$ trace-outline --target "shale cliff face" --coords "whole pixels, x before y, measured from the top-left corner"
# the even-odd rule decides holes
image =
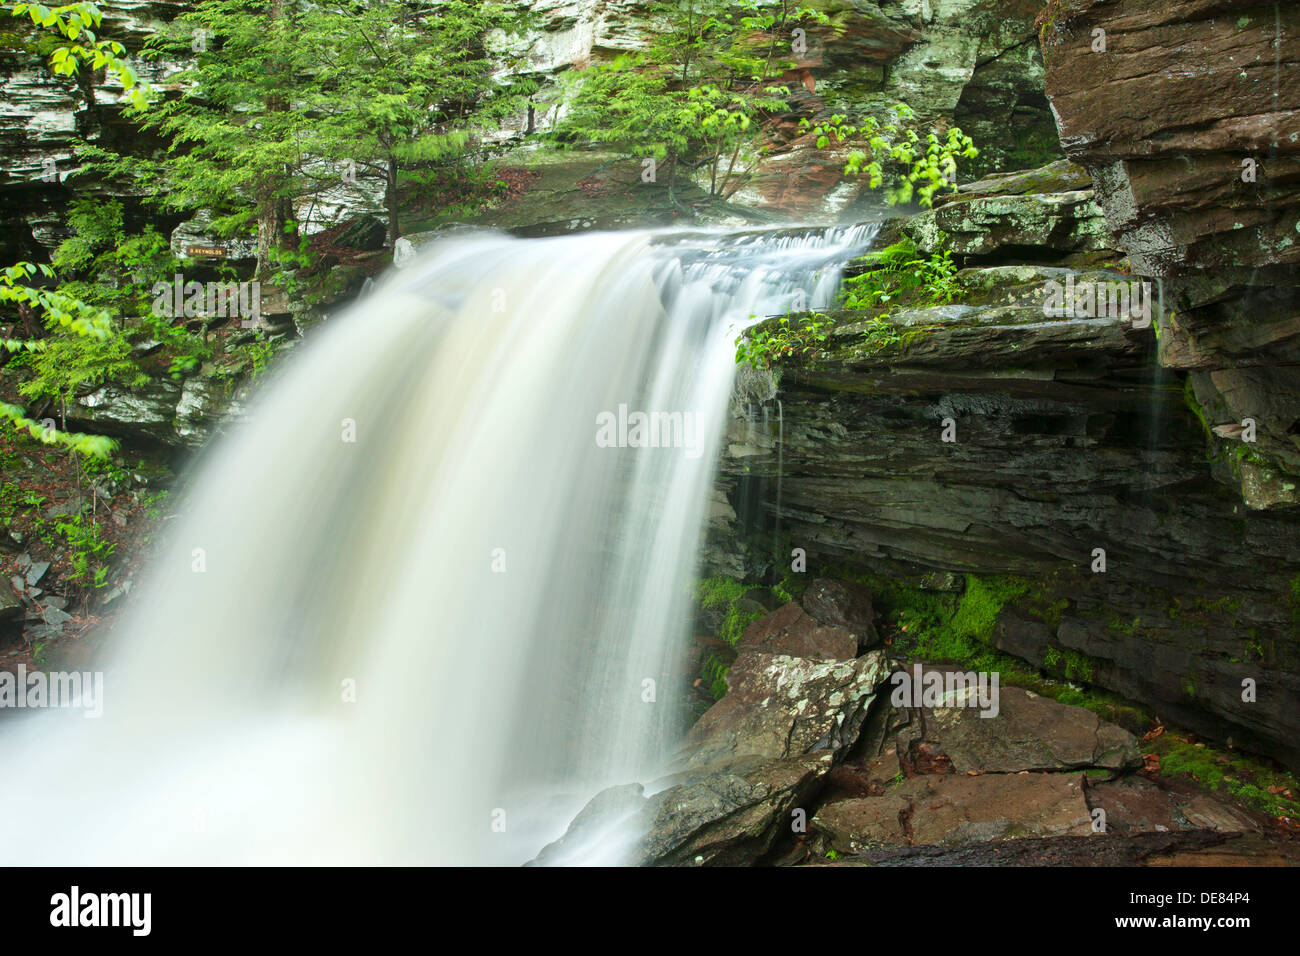
[[[19,258],[47,259],[49,253],[67,234],[63,214],[73,194],[77,143],[87,141],[117,148],[147,148],[135,127],[121,118],[120,82],[99,72],[78,80],[55,76],[40,60],[35,43],[21,39],[13,49],[0,49],[0,209],[0,249],[6,262]],[[157,88],[168,89],[168,77],[179,70],[180,64],[137,57],[147,38],[186,9],[187,4],[165,0],[122,0],[101,6],[103,14],[102,34],[125,45],[139,74]],[[76,189],[103,195],[118,195],[122,190],[85,180],[77,183]],[[3,32],[8,32],[11,23],[3,23]]]
[[[953,305],[890,312],[886,336],[864,315],[844,314],[820,353],[783,363],[768,382],[741,377],[747,394],[734,404],[707,560],[711,570],[756,576],[784,571],[794,547],[806,550],[810,573],[851,566],[896,580],[935,581],[934,571],[1017,576],[1030,584],[1025,599],[1001,607],[991,643],[1060,676],[1071,676],[1142,702],[1166,719],[1300,764],[1300,646],[1294,581],[1300,581],[1300,516],[1287,507],[1258,511],[1242,501],[1227,464],[1209,460],[1191,384],[1159,364],[1153,325],[1160,310],[1160,282],[1150,284],[1149,315],[1044,314],[1051,288],[1141,281],[1122,273],[1090,187],[1077,169],[1058,168],[971,185],[937,210],[891,228],[911,235],[924,251],[941,229],[965,266],[966,295]]]
[[[716,506],[712,566],[759,574],[805,547],[813,568],[844,561],[882,573],[942,571],[1018,575],[1037,581],[1038,598],[1003,607],[992,640],[997,646],[1052,671],[1069,653],[1083,655],[1073,674],[1152,706],[1158,715],[1300,765],[1300,512],[1300,311],[1300,6],[1232,0],[1053,0],[1039,17],[1047,90],[1065,152],[1087,172],[1048,170],[966,186],[958,198],[895,229],[926,249],[946,243],[966,267],[967,299],[954,306],[891,315],[898,331],[884,347],[863,345],[862,325],[844,324],[820,354],[780,369],[760,412],[753,389],[737,403]],[[1151,329],[1130,317],[1044,316],[1047,282],[1147,281],[1152,291]],[[1129,274],[1076,272],[1083,265],[1123,268]]]
[[[1297,504],[1300,475],[1300,317],[1296,308],[1300,261],[1300,5],[1252,0],[1189,0],[1175,4],[1122,0],[1066,0],[1050,4],[1041,19],[1047,90],[1067,154],[1091,171],[1109,225],[1139,275],[1165,278],[1168,309],[1160,324],[1161,364],[1188,372],[1191,390],[1212,434],[1212,454],[1231,460],[1245,502],[1254,509]],[[1256,421],[1258,441],[1245,449],[1237,439],[1242,420]]]

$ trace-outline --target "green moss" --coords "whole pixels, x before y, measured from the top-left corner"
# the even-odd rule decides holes
[[[1128,636],[1133,636],[1141,626],[1141,617],[1135,617],[1131,623],[1125,620],[1118,618],[1113,618],[1108,625],[1109,630]]]
[[[726,611],[717,636],[731,646],[735,646],[747,626],[767,613],[763,607],[744,608],[738,605],[739,599],[752,590],[753,586],[729,577],[719,576],[698,581],[695,590],[695,599],[700,608],[709,611]]]
[[[729,670],[729,665],[724,662],[717,656],[710,654],[701,667],[701,676],[708,685],[714,700],[720,700],[727,692],[726,676]]]
[[[1073,650],[1050,647],[1044,653],[1043,665],[1045,670],[1061,674],[1068,680],[1079,680],[1091,683],[1094,675],[1094,663],[1092,659],[1081,653]]]
[[[810,574],[794,572],[786,565],[780,580],[771,587],[771,591],[780,604],[801,600],[811,579]],[[779,549],[780,553],[789,554],[792,548],[787,541]]]
[[[723,624],[718,633],[718,637],[723,640],[730,646],[734,647],[748,626],[755,621],[765,616],[768,612],[762,607],[746,610],[733,604],[729,609]]]
[[[1060,626],[1063,613],[1070,607],[1069,599],[1057,598],[1049,591],[1045,589],[1040,589],[1026,595],[1026,609],[1029,613],[1043,621],[1052,631],[1056,631]]]
[[[1150,741],[1150,751],[1160,756],[1161,774],[1193,778],[1211,791],[1229,794],[1254,809],[1272,816],[1286,816],[1300,820],[1300,785],[1295,776],[1270,764],[1207,744],[1193,744],[1173,733],[1168,732]]]
[[[950,625],[955,636],[973,638],[985,643],[991,639],[998,616],[1006,604],[1023,595],[1029,589],[1026,582],[1010,577],[997,577],[981,578],[967,574],[965,592]]]
[[[907,649],[918,658],[956,662],[987,670],[1011,670],[1018,666],[1016,659],[1001,653],[989,646],[999,616],[1006,604],[1023,596],[1029,589],[1029,583],[1015,577],[979,576],[968,574],[965,578],[966,587],[960,597],[930,592],[915,588],[893,588],[893,593],[883,604],[893,612],[894,622],[906,636]]]
[[[888,352],[903,352],[916,343],[930,336],[938,326],[922,326],[906,327],[894,325],[882,316],[872,319],[865,323],[861,333],[861,338],[855,345],[872,355]]]
[[[728,607],[750,589],[750,586],[738,580],[723,575],[699,580],[695,587],[695,598],[698,605],[705,610],[717,610]]]
[[[694,588],[694,598],[700,609],[722,614],[722,621],[716,635],[730,647],[735,646],[749,624],[769,613],[761,604],[740,603],[740,599],[756,588],[753,585],[725,576],[717,576],[697,581]],[[700,677],[708,684],[715,699],[720,699],[726,692],[725,677],[731,663],[718,655],[712,653],[701,665]],[[773,592],[780,596],[787,591],[774,588]]]

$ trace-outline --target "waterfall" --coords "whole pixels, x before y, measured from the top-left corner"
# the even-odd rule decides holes
[[[100,719],[55,710],[0,723],[0,753],[9,771],[0,802],[19,834],[0,843],[0,861],[55,864],[214,863],[523,863],[557,835],[596,790],[659,774],[683,730],[689,587],[734,374],[734,338],[742,327],[805,299],[812,309],[831,304],[844,262],[865,247],[871,226],[813,230],[641,231],[522,240],[491,233],[457,234],[385,277],[356,305],[312,334],[253,400],[246,422],[211,446],[141,588],[140,602],[114,636]]]

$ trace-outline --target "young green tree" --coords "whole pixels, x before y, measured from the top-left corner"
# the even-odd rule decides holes
[[[383,180],[390,247],[400,233],[400,194],[403,178],[414,178],[419,169],[457,161],[471,150],[478,134],[520,108],[537,85],[527,80],[510,79],[500,40],[521,28],[524,21],[518,12],[502,3],[459,0],[437,2],[337,0],[315,5],[302,30],[314,53],[310,81],[304,90],[306,106],[312,118],[308,149],[312,155],[327,159],[332,170],[368,173]]]
[[[49,371],[52,382],[56,376],[62,381],[86,374],[93,375],[120,360],[121,344],[108,310],[75,294],[75,290],[48,287],[45,281],[55,276],[49,265],[19,262],[0,270],[0,303],[12,305],[29,336],[0,338],[5,360],[16,354],[34,355]],[[143,110],[150,92],[127,61],[120,43],[98,36],[103,14],[91,3],[76,3],[50,8],[40,4],[20,3],[9,10],[13,17],[27,17],[63,42],[49,53],[50,68],[57,75],[74,76],[84,67],[91,70],[104,69],[117,74],[129,106]],[[94,457],[107,457],[116,444],[108,437],[66,432],[30,418],[23,407],[0,402],[0,416],[12,427],[25,431],[41,441],[62,443],[76,453]]]
[[[281,252],[296,245],[291,202],[302,191],[304,150],[311,120],[297,100],[297,89],[315,64],[308,39],[303,34],[306,5],[295,0],[205,0],[146,43],[147,56],[192,59],[192,66],[172,79],[183,92],[154,106],[143,118],[143,126],[161,134],[169,143],[167,156],[158,162],[109,155],[96,150],[86,151],[105,172],[129,175],[163,207],[183,211],[207,209],[213,212],[213,227],[221,236],[257,235],[257,276],[267,278]]]
[[[194,57],[194,67],[175,77],[185,92],[152,110],[144,123],[171,141],[167,157],[156,163],[91,152],[106,172],[130,175],[147,186],[159,202],[178,210],[212,209],[216,231],[227,236],[256,233],[260,278],[297,248],[293,204],[370,174],[383,181],[390,246],[400,232],[399,195],[403,171],[464,156],[475,132],[516,106],[532,85],[498,78],[501,66],[491,49],[492,36],[518,27],[520,15],[505,4],[462,0],[325,0],[204,0],[148,45],[153,56]]]
[[[796,24],[827,21],[824,13],[786,2],[764,3],[759,0],[663,0],[646,4],[646,48],[574,74],[571,109],[555,133],[562,142],[591,141],[637,159],[662,161],[668,169],[670,196],[681,166],[707,169],[709,197],[726,200],[752,178],[764,153],[760,125],[764,117],[786,110],[788,89],[777,81],[793,63],[789,58]]]

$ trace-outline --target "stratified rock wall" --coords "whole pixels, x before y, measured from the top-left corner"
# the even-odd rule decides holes
[[[1042,46],[1047,69],[1046,87],[1067,154],[1091,171],[1108,224],[1139,274],[1164,278],[1168,311],[1160,320],[1162,364],[1190,372],[1192,391],[1210,435],[1213,456],[1231,459],[1242,497],[1251,509],[1296,505],[1300,500],[1300,159],[1300,4],[1255,0],[1054,0],[1042,16]],[[1255,421],[1258,441],[1244,446],[1239,437],[1245,419]]]
[[[792,548],[804,548],[812,577],[849,565],[889,576],[932,570],[1022,577],[1040,593],[1038,612],[1006,607],[991,638],[995,646],[1041,666],[1077,654],[1089,681],[1143,703],[1163,718],[1300,764],[1300,517],[1294,508],[1251,509],[1232,484],[1239,461],[1207,458],[1194,381],[1160,367],[1151,323],[1132,315],[1048,316],[1044,307],[1050,283],[1131,283],[1107,263],[1091,189],[1068,169],[966,186],[956,199],[901,226],[923,246],[940,226],[960,252],[966,294],[948,306],[892,309],[884,324],[844,312],[821,352],[785,361],[774,371],[776,400],[762,406],[736,401],[723,458],[707,558],[713,573],[786,573]],[[1099,269],[1066,265],[1080,257],[1101,257]],[[1158,313],[1160,285],[1152,282],[1151,319]],[[1096,570],[1098,548],[1106,557],[1105,571]],[[1211,373],[1228,383],[1231,369]]]

